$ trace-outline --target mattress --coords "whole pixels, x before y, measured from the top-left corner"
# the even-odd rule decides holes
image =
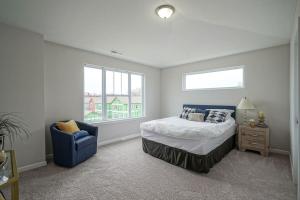
[[[198,139],[188,139],[178,138],[160,134],[153,131],[143,130],[142,128],[141,133],[142,137],[148,140],[149,140],[163,144],[192,153],[199,155],[205,155],[207,154],[219,146],[232,136],[235,134],[235,124],[231,124],[230,126],[225,129],[224,128],[221,134],[220,134],[216,137],[201,137]]]
[[[208,137],[212,138],[220,136],[229,129],[231,129],[235,124],[235,120],[230,116],[226,121],[221,123],[217,123],[199,122],[191,121],[174,116],[175,117],[171,117],[159,119],[141,123],[141,130],[148,131],[162,135],[167,136],[184,139],[188,139],[199,140],[203,138],[208,138]]]

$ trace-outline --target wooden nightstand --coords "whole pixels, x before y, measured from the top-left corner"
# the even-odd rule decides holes
[[[238,138],[239,150],[244,151],[248,149],[249,150],[259,151],[261,155],[266,156],[268,156],[269,150],[269,128],[265,128],[257,127],[252,128],[249,126],[244,125],[240,125],[239,127]]]

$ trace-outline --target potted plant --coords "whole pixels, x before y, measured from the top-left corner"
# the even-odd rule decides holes
[[[13,141],[17,138],[19,138],[21,139],[25,137],[29,137],[30,135],[30,133],[28,127],[20,116],[16,113],[0,113],[0,151],[3,151],[5,147],[5,141],[7,137],[10,143],[10,148],[12,148]]]

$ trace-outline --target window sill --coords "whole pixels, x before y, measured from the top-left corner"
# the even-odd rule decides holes
[[[146,116],[142,116],[144,117],[135,118],[119,119],[113,120],[109,120],[97,122],[91,122],[93,123],[88,122],[84,122],[86,123],[97,126],[105,125],[110,124],[116,124],[130,122],[134,121],[138,121],[142,120],[146,118]]]

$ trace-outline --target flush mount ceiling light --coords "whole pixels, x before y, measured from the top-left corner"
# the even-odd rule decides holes
[[[171,5],[163,5],[159,6],[156,10],[157,15],[162,18],[165,19],[169,18],[175,11],[175,8]]]

